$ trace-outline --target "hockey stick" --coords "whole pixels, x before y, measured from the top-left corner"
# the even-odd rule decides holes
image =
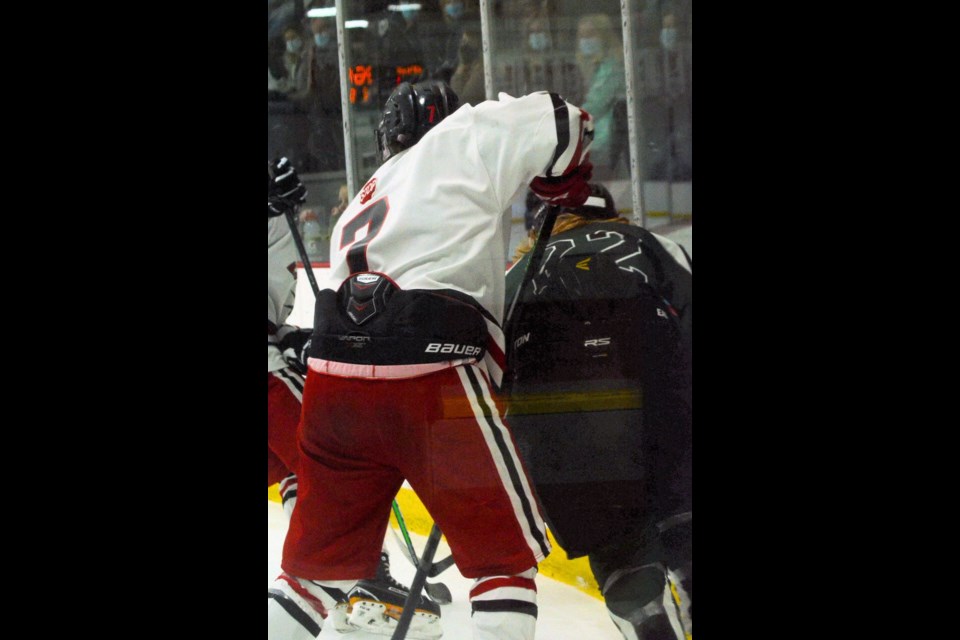
[[[404,640],[412,620],[420,596],[420,592],[424,585],[442,534],[438,526],[434,523],[427,540],[425,549],[404,604],[404,608],[393,634],[390,640]]]
[[[399,511],[399,506],[395,499],[393,505],[395,514],[400,525],[401,530],[404,535],[405,542],[402,542],[396,532],[391,529],[400,548],[404,555],[416,568],[418,565],[416,558],[416,553],[410,540],[402,515]],[[454,564],[454,560],[452,554],[442,560],[434,563],[428,575],[428,578],[434,578]]]
[[[314,275],[312,266],[301,237],[294,218],[294,212],[299,209],[299,205],[292,210],[288,208],[285,212],[285,216],[302,262],[315,297],[319,297],[320,291]]]
[[[394,500],[392,506],[406,545],[400,544],[399,538],[391,526],[391,531],[397,539],[398,544],[406,557],[413,565],[417,569],[419,569],[419,565],[414,548],[397,501]],[[424,588],[429,596],[435,601],[440,604],[449,604],[452,600],[452,595],[449,589],[445,584],[439,582],[437,583],[425,583]],[[450,557],[452,563],[452,554]]]
[[[538,233],[537,239],[531,252],[520,283],[509,306],[503,325],[506,330],[506,350],[508,356],[511,351],[514,329],[510,322],[523,291],[528,285],[535,275],[540,266],[541,260],[561,207],[543,204],[546,209]]]
[[[441,560],[433,563],[427,578],[434,578],[447,569],[455,564],[452,554]],[[394,529],[390,529],[394,536],[395,540],[403,553],[404,557],[416,567],[417,563],[413,558],[410,551],[405,548],[404,542]]]

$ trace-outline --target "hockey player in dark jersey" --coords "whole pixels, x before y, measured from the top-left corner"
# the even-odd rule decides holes
[[[566,210],[557,217],[547,245],[519,299],[508,325],[507,416],[538,493],[548,526],[571,559],[587,555],[613,621],[627,640],[687,640],[692,636],[691,467],[692,439],[692,264],[684,249],[671,240],[634,225],[618,215],[607,188],[592,183],[590,197],[582,207]],[[507,276],[507,302],[512,301],[527,269],[534,233],[519,248]]]

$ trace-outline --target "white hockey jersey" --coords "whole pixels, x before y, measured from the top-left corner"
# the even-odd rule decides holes
[[[286,364],[271,334],[284,324],[294,305],[297,253],[295,244],[287,222],[283,215],[268,219],[268,372],[275,371],[284,368]]]
[[[385,274],[403,290],[454,290],[470,295],[489,315],[486,322],[496,348],[488,348],[485,363],[494,382],[499,385],[503,366],[504,275],[509,238],[509,204],[516,193],[536,176],[557,176],[582,163],[592,140],[590,119],[578,108],[547,92],[537,92],[517,99],[501,93],[499,100],[461,106],[411,147],[386,161],[347,206],[331,232],[330,269],[320,287],[336,290],[353,272],[368,271]]]

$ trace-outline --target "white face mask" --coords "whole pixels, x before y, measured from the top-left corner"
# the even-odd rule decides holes
[[[544,32],[534,32],[529,34],[529,45],[532,50],[537,51],[542,51],[548,49],[550,45],[550,39],[548,34]]]
[[[671,51],[676,48],[677,32],[675,28],[671,27],[666,27],[661,30],[660,37],[660,41],[663,48]]]
[[[579,43],[580,52],[586,56],[594,56],[600,53],[602,48],[602,44],[600,38],[580,38]]]
[[[296,53],[300,51],[302,47],[302,41],[299,39],[295,39],[286,41],[286,50],[291,53]]]

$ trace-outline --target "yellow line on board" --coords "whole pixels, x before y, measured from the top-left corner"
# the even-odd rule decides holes
[[[548,537],[552,546],[551,554],[539,564],[539,573],[550,578],[574,587],[595,598],[603,599],[586,557],[571,560],[548,530]],[[408,530],[423,536],[428,536],[434,522],[413,490],[402,487],[396,498]],[[280,504],[279,485],[275,484],[268,488],[268,499]],[[400,528],[391,510],[390,523],[395,528]]]

